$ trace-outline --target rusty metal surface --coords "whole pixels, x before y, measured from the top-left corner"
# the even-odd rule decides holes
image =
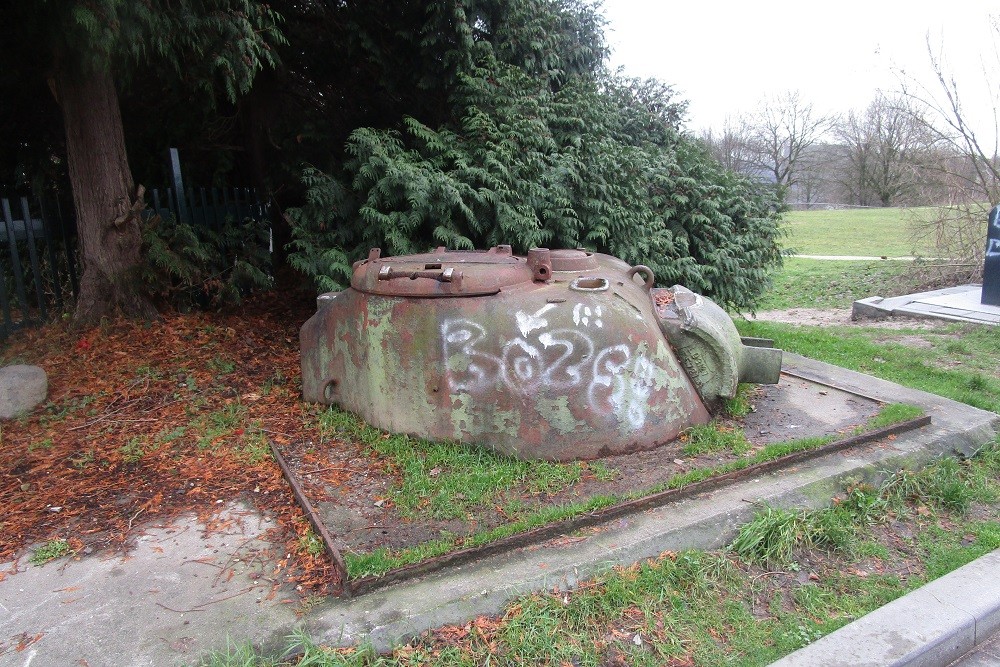
[[[300,333],[304,400],[337,404],[381,428],[427,438],[475,443],[519,457],[555,460],[585,459],[651,448],[672,439],[690,425],[706,423],[711,416],[659,328],[649,291],[653,272],[611,257],[582,251],[537,249],[527,258],[513,257],[506,246],[482,253],[444,251],[400,258],[381,258],[378,252],[356,266],[352,288],[340,293],[304,325]],[[456,288],[455,272],[463,274]],[[451,280],[441,278],[450,268]]]
[[[322,540],[327,552],[330,556],[340,580],[340,595],[344,597],[351,597],[352,590],[347,568],[342,556],[335,543],[334,539],[327,529],[321,518],[308,499],[288,465],[275,444],[269,440],[270,449],[286,480],[292,489],[294,497],[299,504],[313,528]]]
[[[497,294],[502,287],[532,279],[533,272],[526,258],[514,257],[509,246],[498,246],[486,251],[450,251],[442,247],[431,253],[398,257],[381,257],[380,249],[373,249],[368,259],[355,264],[352,279],[352,288],[362,293],[389,296],[426,298],[431,297],[459,297]]]

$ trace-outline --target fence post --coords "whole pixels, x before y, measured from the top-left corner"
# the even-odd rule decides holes
[[[26,197],[20,197],[21,210],[26,232],[26,240],[28,245],[29,257],[32,268],[37,303],[42,321],[46,320],[48,316],[44,296],[42,285],[42,278],[39,261],[38,260],[33,227],[33,221],[31,217],[27,199]]]
[[[191,224],[191,220],[189,217],[188,210],[183,183],[180,163],[178,149],[174,148],[169,148],[168,152],[171,165],[171,174],[173,182],[173,189],[177,196],[177,210],[178,222]]]
[[[13,267],[13,273],[15,281],[15,288],[18,301],[24,315],[27,316],[28,308],[23,279],[21,273],[21,264],[16,239],[16,234],[11,213],[10,203],[5,197],[2,201],[2,210],[7,233],[10,254]]]
[[[43,204],[40,197],[38,201],[39,207],[39,213],[42,224],[44,240],[50,265],[57,307],[61,313],[64,308],[58,268],[55,251],[53,245],[53,236],[50,229],[50,223]],[[68,243],[64,237],[63,242]]]

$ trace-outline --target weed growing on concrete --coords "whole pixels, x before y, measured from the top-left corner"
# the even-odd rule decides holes
[[[287,664],[284,660],[265,657],[259,654],[249,642],[237,644],[228,639],[226,648],[214,652],[199,663],[199,667],[276,667]]]
[[[71,552],[71,548],[67,540],[63,539],[53,539],[40,546],[34,551],[29,559],[29,563],[37,566],[41,566],[53,560],[66,555]]]
[[[300,551],[304,554],[315,557],[321,556],[324,553],[325,549],[322,539],[311,530],[309,530],[299,538],[298,546]]]

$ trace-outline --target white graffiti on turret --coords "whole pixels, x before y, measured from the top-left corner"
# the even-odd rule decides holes
[[[518,395],[530,395],[545,390],[561,391],[576,389],[584,392],[590,408],[601,414],[613,413],[621,422],[635,430],[645,425],[649,402],[655,383],[657,367],[647,356],[624,343],[597,349],[592,338],[579,328],[559,328],[550,330],[545,314],[556,304],[549,304],[532,314],[516,312],[515,321],[522,335],[499,345],[501,338],[497,333],[491,338],[485,327],[469,319],[457,319],[444,322],[441,329],[443,350],[451,391],[477,395],[504,387]],[[585,327],[589,324],[600,327],[600,308],[591,312],[581,311],[579,322],[574,308],[574,322]],[[499,355],[490,351],[499,347]]]
[[[581,324],[586,327],[591,324],[591,318],[593,318],[593,325],[599,328],[603,328],[602,314],[602,306],[597,306],[593,309],[580,303],[574,305],[573,314],[573,318],[574,324],[579,325]]]

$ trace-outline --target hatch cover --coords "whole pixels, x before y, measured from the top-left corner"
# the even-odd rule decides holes
[[[441,247],[430,253],[382,258],[378,248],[372,250],[368,259],[355,264],[351,287],[360,292],[388,296],[421,297],[448,297],[495,295],[504,287],[534,280],[535,274],[525,258],[515,257],[510,246],[502,245],[483,251],[449,250]]]

